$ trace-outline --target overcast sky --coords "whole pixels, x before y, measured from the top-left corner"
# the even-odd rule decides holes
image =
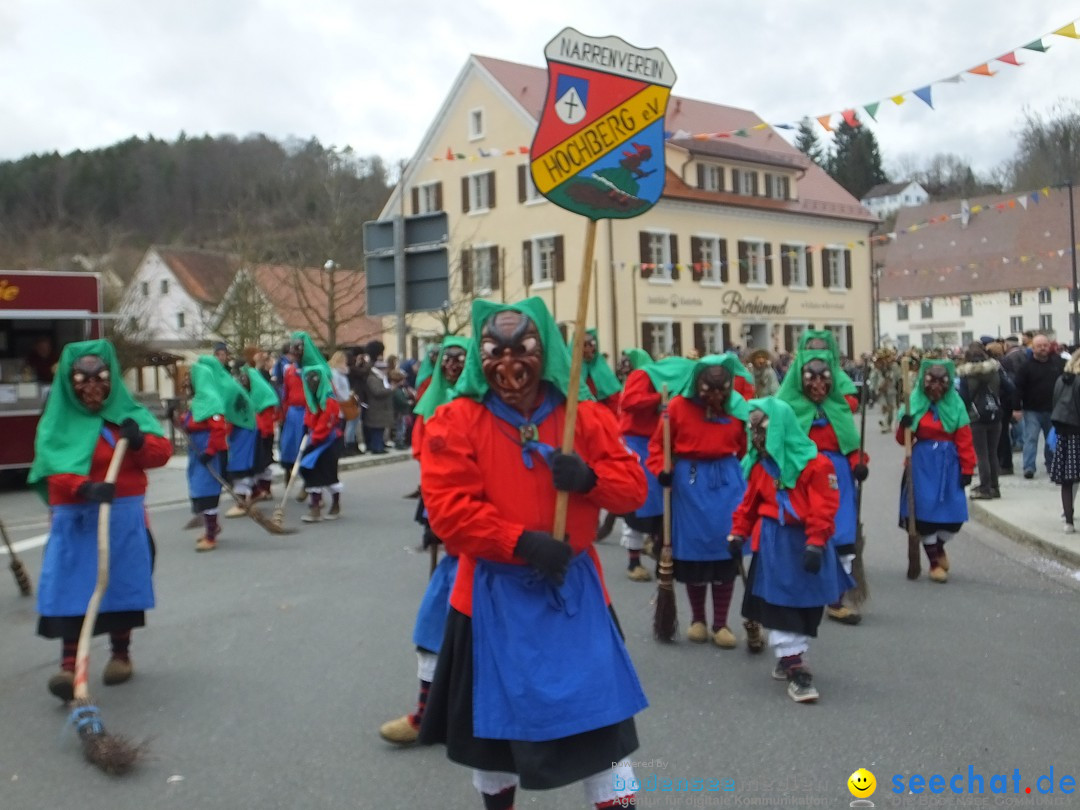
[[[588,35],[618,35],[638,46],[663,48],[678,75],[673,93],[752,110],[769,123],[782,123],[883,99],[949,76],[1007,52],[1080,17],[1078,0],[689,0],[648,4],[635,0],[458,0],[183,0],[0,0],[0,161],[34,153],[102,147],[135,135],[175,139],[179,133],[317,137],[320,141],[397,161],[411,156],[471,52],[542,67],[544,44],[568,24]],[[1021,68],[995,63],[996,77],[967,76],[960,85],[933,86],[935,111],[910,94],[900,108],[885,100],[874,126],[888,169],[906,157],[956,152],[984,172],[1010,157],[1025,106],[1046,112],[1057,99],[1080,98],[1080,41],[1050,35],[1048,53],[1020,52]]]

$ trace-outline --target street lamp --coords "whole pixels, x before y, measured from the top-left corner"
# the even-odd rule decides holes
[[[1077,265],[1075,220],[1073,196],[1073,183],[1071,178],[1067,184],[1069,195],[1070,252],[1071,258],[1072,284],[1072,341],[1074,347],[1080,344],[1080,303],[1080,297],[1077,290]]]
[[[336,294],[335,285],[336,281],[334,272],[338,266],[334,260],[328,258],[323,266],[323,270],[327,273],[329,281],[327,289],[327,305],[328,309],[327,320],[327,337],[328,345],[327,349],[332,353],[336,348],[336,328],[337,324],[335,308],[335,302]]]

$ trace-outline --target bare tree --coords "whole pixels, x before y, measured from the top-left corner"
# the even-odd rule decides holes
[[[1073,99],[1060,99],[1045,114],[1029,109],[1025,109],[1025,119],[1020,131],[1017,153],[1010,165],[1013,190],[1025,190],[1050,185],[1075,184],[1080,183],[1080,101]]]

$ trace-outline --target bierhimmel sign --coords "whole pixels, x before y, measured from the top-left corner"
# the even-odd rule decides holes
[[[544,48],[548,66],[548,87],[542,116],[530,150],[532,176],[538,192],[559,206],[593,219],[635,217],[645,212],[659,200],[664,187],[664,117],[675,73],[661,49],[638,49],[618,37],[588,38],[572,28],[565,28]]]

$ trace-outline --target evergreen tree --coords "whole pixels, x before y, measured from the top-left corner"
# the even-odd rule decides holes
[[[795,146],[817,165],[824,167],[826,155],[825,151],[820,142],[813,124],[809,118],[803,118],[799,125]]]
[[[882,167],[882,161],[876,139],[871,130],[865,126],[853,127],[844,122],[835,131],[835,146],[827,162],[827,170],[831,177],[855,197],[860,200],[873,186],[890,181]]]

